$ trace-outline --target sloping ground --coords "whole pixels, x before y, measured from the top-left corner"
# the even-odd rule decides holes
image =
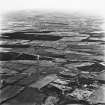
[[[88,102],[87,98],[101,85],[105,83],[105,80],[99,79],[101,77],[97,77],[101,71],[105,70],[104,59],[104,47],[105,42],[104,38],[104,34],[101,30],[100,27],[102,20],[95,17],[91,17],[71,15],[67,16],[54,14],[40,14],[18,13],[16,14],[12,14],[7,16],[7,20],[4,20],[4,27],[2,33],[1,39],[2,43],[0,46],[2,50],[0,53],[0,76],[1,80],[0,85],[0,104],[7,105],[31,105],[35,104],[52,105],[56,103],[60,105],[83,104],[90,104],[90,103],[94,104],[94,100],[90,99],[91,102]],[[96,104],[101,103],[101,101],[96,101],[95,105]],[[102,104],[105,102],[102,100]],[[48,102],[52,100],[52,102]]]

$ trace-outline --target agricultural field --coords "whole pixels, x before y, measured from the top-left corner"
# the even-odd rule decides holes
[[[100,28],[103,23],[103,18],[96,16],[89,16],[81,14],[74,14],[52,13],[45,13],[21,11],[21,12],[10,13],[4,16],[4,19],[2,23],[2,32],[0,36],[0,41],[3,43],[0,43],[0,76],[1,80],[0,85],[0,105],[105,105],[105,58],[104,54],[105,48],[105,44],[104,31]]]

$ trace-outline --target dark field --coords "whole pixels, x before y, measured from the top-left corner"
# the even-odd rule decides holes
[[[68,15],[66,14],[52,13],[25,12],[20,12],[7,14],[4,18],[2,25],[3,26],[2,31],[0,38],[1,43],[0,46],[0,76],[1,80],[0,85],[0,105],[105,105],[105,61],[104,57],[105,43],[104,33],[100,26],[103,24],[103,20],[101,17],[93,16],[88,16],[72,14]]]

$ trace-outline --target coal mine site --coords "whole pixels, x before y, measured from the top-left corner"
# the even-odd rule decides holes
[[[33,12],[21,11],[19,12],[13,12],[6,14],[3,18],[2,25],[2,29],[0,37],[0,53],[0,79],[1,77],[0,84],[0,105],[105,105],[105,57],[104,53],[105,49],[105,39],[104,37],[105,33],[100,26],[103,24],[103,18],[98,16],[80,14],[52,13]]]

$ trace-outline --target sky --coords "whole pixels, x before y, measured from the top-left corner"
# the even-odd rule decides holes
[[[43,10],[54,11],[64,11],[68,12],[73,11],[77,11],[75,12],[81,11],[85,13],[87,12],[90,13],[96,13],[104,15],[105,11],[105,0],[0,0],[0,14],[6,13],[6,12],[19,10],[28,9],[42,10],[45,11]]]

